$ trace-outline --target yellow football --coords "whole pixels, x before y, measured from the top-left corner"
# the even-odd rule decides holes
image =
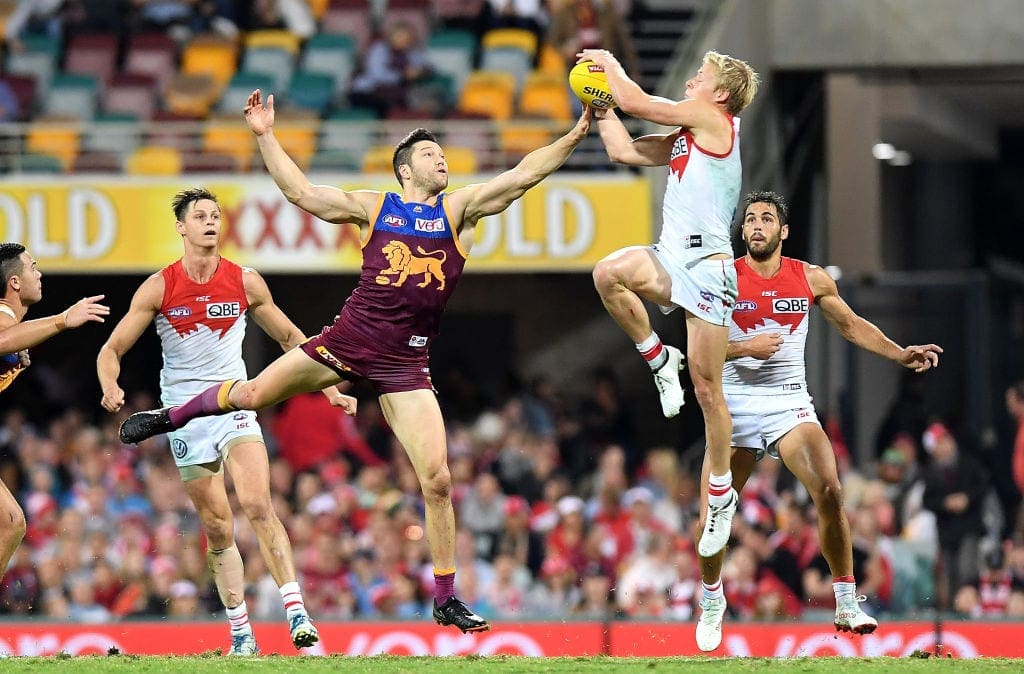
[[[585,104],[598,108],[613,108],[617,107],[611,92],[603,67],[595,64],[590,61],[584,61],[574,65],[569,74],[569,81],[570,87],[577,97]]]

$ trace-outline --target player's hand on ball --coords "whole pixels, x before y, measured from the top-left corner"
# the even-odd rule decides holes
[[[83,298],[66,310],[64,320],[67,328],[76,328],[90,321],[104,323],[105,317],[111,313],[109,307],[98,302],[106,296],[102,295],[96,295]]]
[[[932,368],[938,366],[939,354],[943,352],[942,348],[934,344],[929,344],[925,345],[913,345],[905,347],[900,354],[899,361],[902,365],[919,373],[924,372]]]

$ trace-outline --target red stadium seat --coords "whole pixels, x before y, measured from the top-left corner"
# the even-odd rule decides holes
[[[116,36],[112,34],[85,34],[71,37],[67,45],[64,70],[66,72],[90,75],[97,77],[101,91],[112,78],[116,69],[116,63],[118,48],[118,41]]]

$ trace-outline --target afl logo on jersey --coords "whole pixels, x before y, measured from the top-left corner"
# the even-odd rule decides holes
[[[215,319],[216,318],[231,318],[240,316],[241,311],[239,302],[223,302],[219,303],[212,303],[207,306],[207,318]]]
[[[400,216],[395,214],[387,214],[382,217],[383,223],[389,226],[396,227],[400,228],[406,226],[406,220]]]
[[[183,440],[179,439],[175,439],[172,443],[172,450],[174,455],[178,460],[183,459],[186,455],[188,451],[187,444]]]
[[[736,312],[744,312],[755,311],[757,308],[757,303],[750,300],[740,300],[735,303],[734,310]]]
[[[190,316],[192,312],[190,308],[186,306],[179,306],[168,309],[165,313],[167,318],[181,318]]]
[[[807,313],[809,310],[809,302],[808,298],[802,297],[797,298],[777,298],[772,301],[773,313]]]

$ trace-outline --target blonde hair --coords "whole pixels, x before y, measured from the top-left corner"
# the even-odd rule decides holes
[[[729,94],[726,103],[727,111],[735,116],[749,105],[757,91],[760,80],[759,76],[748,63],[734,57],[713,51],[709,51],[704,55],[703,64],[711,64],[716,67],[717,73],[715,79],[718,90],[724,90]]]

